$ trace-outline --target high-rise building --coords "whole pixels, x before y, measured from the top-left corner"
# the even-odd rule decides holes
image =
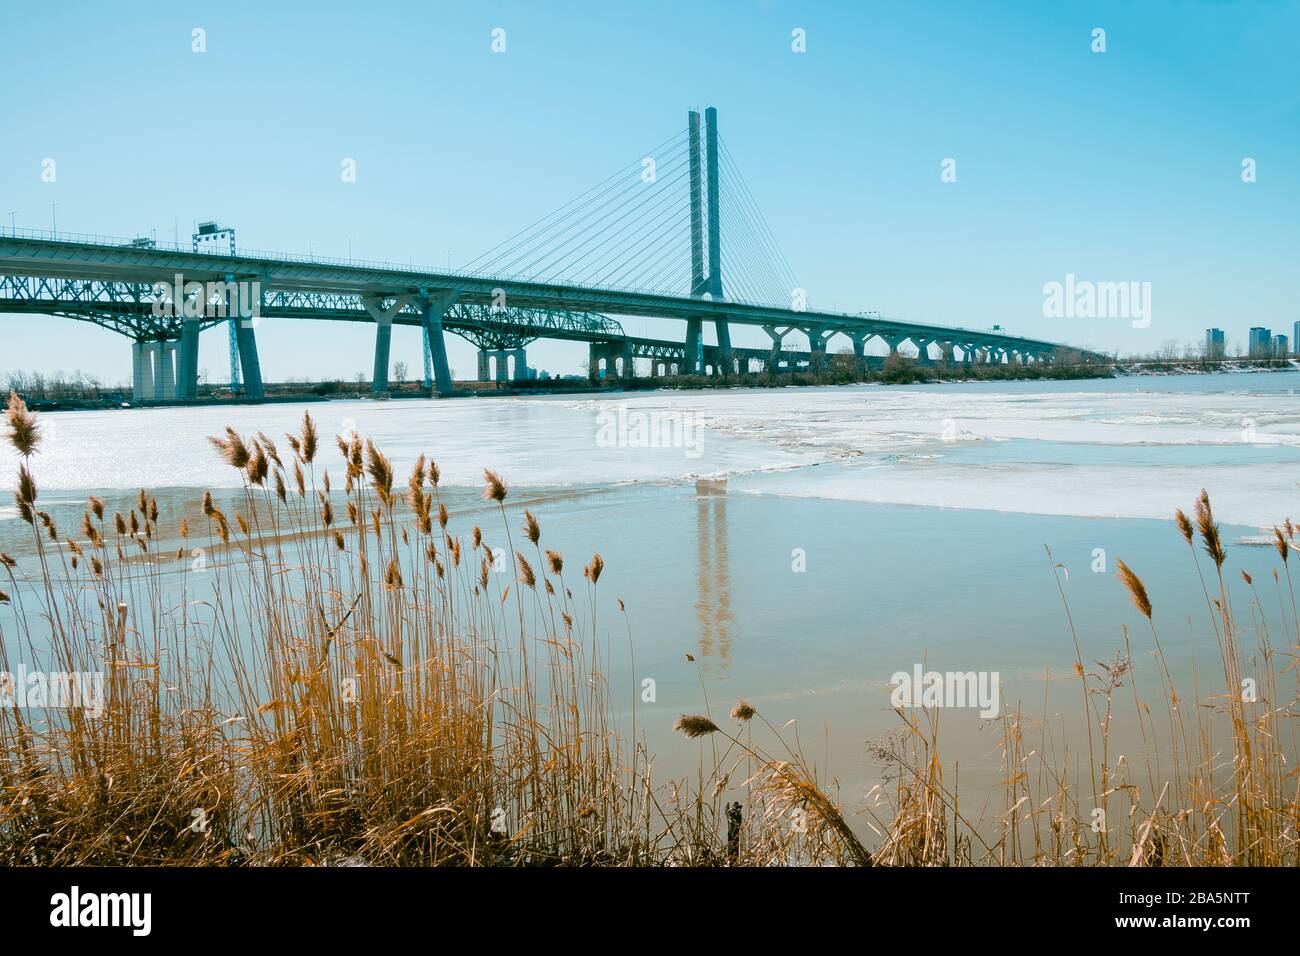
[[[1277,358],[1287,358],[1289,355],[1289,346],[1288,337],[1283,334],[1276,334],[1272,340],[1272,357]]]
[[[1296,321],[1293,325],[1293,332],[1291,340],[1292,347],[1298,356],[1300,356],[1300,321]]]
[[[1272,337],[1270,329],[1263,327],[1251,327],[1249,331],[1248,350],[1248,356],[1252,358],[1270,358],[1272,351]]]
[[[1208,328],[1206,332],[1204,356],[1208,359],[1222,359],[1225,354],[1225,338],[1223,330],[1218,328]]]

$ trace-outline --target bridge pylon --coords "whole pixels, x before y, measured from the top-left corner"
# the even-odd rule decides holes
[[[700,112],[693,110],[688,111],[688,126],[691,282],[690,295],[698,299],[707,293],[712,301],[722,301],[724,297],[721,261],[721,198],[717,109],[709,106],[704,112],[704,134],[701,138]],[[698,374],[703,371],[703,351],[701,339],[702,319],[689,319],[687,323],[685,347],[687,373]],[[714,373],[731,372],[733,362],[728,322],[717,318],[715,325],[718,347],[718,361]],[[707,238],[707,273],[706,268],[706,234]]]

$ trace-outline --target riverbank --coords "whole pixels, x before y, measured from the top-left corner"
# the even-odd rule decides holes
[[[1201,375],[1294,371],[1300,368],[1300,361],[1289,359],[1270,360],[1176,361],[1120,361],[1113,364],[1071,365],[970,365],[936,362],[926,366],[908,358],[886,361],[859,372],[836,357],[829,358],[829,368],[819,372],[800,370],[775,374],[761,373],[727,376],[665,376],[591,382],[573,379],[535,380],[508,382],[456,382],[457,397],[532,397],[676,390],[803,388],[831,385],[879,384],[892,385],[1000,382],[1070,381],[1148,376]],[[128,391],[107,391],[94,395],[44,399],[19,391],[33,411],[41,412],[318,402],[374,399],[367,384],[325,382],[314,384],[267,384],[265,399],[258,403],[216,388],[195,400],[163,400],[135,401]],[[419,383],[394,383],[384,400],[428,399],[430,393]]]

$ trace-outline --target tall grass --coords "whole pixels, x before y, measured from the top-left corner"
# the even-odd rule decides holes
[[[182,522],[166,541],[156,500],[143,490],[128,514],[108,514],[102,501],[91,498],[76,535],[63,535],[39,505],[33,462],[40,440],[38,423],[15,395],[7,411],[11,439],[22,457],[17,495],[20,517],[31,526],[33,571],[4,560],[18,634],[0,633],[0,667],[9,671],[9,647],[55,671],[106,673],[104,713],[95,718],[81,708],[35,715],[14,702],[0,711],[0,861],[12,864],[271,864],[353,862],[414,864],[701,863],[727,860],[724,813],[716,798],[691,800],[654,788],[644,746],[625,752],[613,720],[593,607],[604,563],[598,553],[576,574],[543,540],[541,524],[525,510],[521,528],[511,528],[505,482],[486,471],[484,496],[500,513],[495,529],[456,528],[442,498],[438,465],[422,457],[401,485],[384,453],[359,437],[339,437],[333,478],[310,415],[282,450],[265,434],[248,439],[230,430],[213,440],[214,449],[243,480],[228,514],[206,493],[196,523]]]
[[[1110,660],[1086,667],[1064,588],[1059,588],[1067,627],[1074,639],[1075,667],[1085,728],[1054,723],[1047,713],[1033,721],[1018,707],[1000,716],[997,752],[1004,776],[995,811],[973,820],[963,811],[956,790],[945,784],[940,756],[938,712],[899,713],[906,731],[873,748],[878,760],[894,769],[894,791],[878,793],[873,819],[883,839],[874,853],[877,863],[926,865],[987,864],[1178,866],[1293,866],[1300,863],[1300,774],[1296,770],[1297,656],[1300,630],[1288,559],[1298,548],[1293,524],[1272,529],[1279,566],[1272,571],[1286,648],[1278,650],[1252,576],[1239,572],[1251,595],[1246,626],[1234,610],[1225,550],[1207,492],[1195,501],[1194,521],[1178,510],[1174,518],[1204,592],[1203,618],[1215,637],[1215,669],[1206,676],[1194,662],[1190,687],[1176,684],[1161,644],[1156,610],[1141,577],[1121,559],[1116,575],[1146,624],[1145,633],[1123,630],[1123,650]],[[1136,653],[1155,659],[1161,706],[1152,708],[1137,687]],[[1142,744],[1136,757],[1114,752],[1114,722],[1123,718]],[[1178,623],[1198,614],[1197,608],[1176,608],[1171,616]],[[1255,646],[1246,650],[1241,639],[1251,630]],[[1059,585],[1063,565],[1051,563]]]
[[[1132,654],[1092,672],[1075,666],[1090,731],[1086,765],[1067,734],[1010,713],[1002,718],[1001,751],[1008,772],[1003,813],[971,819],[944,774],[936,711],[900,712],[904,735],[873,753],[894,775],[858,822],[845,816],[824,773],[758,711],[743,701],[715,721],[701,677],[705,712],[681,716],[675,729],[701,743],[695,777],[657,782],[633,699],[630,735],[618,723],[595,607],[605,561],[597,553],[577,572],[549,547],[536,516],[508,505],[508,486],[491,470],[484,474],[484,499],[496,514],[491,528],[463,527],[444,502],[437,463],[422,456],[403,480],[379,448],[357,436],[339,436],[327,454],[309,414],[285,444],[228,430],[213,440],[214,452],[241,475],[241,489],[224,509],[206,493],[193,518],[170,523],[145,490],[124,514],[91,497],[76,533],[65,534],[40,506],[35,469],[41,427],[15,395],[7,411],[10,440],[21,456],[15,501],[31,533],[30,557],[0,557],[13,614],[0,619],[0,670],[11,671],[10,653],[51,670],[105,674],[103,713],[0,707],[0,864],[841,865],[1296,863],[1297,804],[1290,705],[1284,706],[1266,630],[1248,672],[1262,675],[1258,700],[1173,687],[1141,580],[1124,570],[1163,668],[1168,714],[1153,715],[1133,688],[1131,713],[1147,742],[1145,775],[1112,754],[1108,744]],[[1198,533],[1213,564],[1206,577],[1206,610],[1218,637],[1225,688],[1239,687],[1244,663],[1208,496],[1197,505]],[[1276,534],[1286,589],[1294,528]],[[1293,596],[1284,640],[1291,655],[1298,638]],[[1098,807],[1106,812],[1102,830],[1091,828]]]

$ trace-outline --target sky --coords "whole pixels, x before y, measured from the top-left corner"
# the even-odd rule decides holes
[[[5,63],[5,120],[0,125],[0,226],[85,233],[187,240],[198,220],[233,225],[243,248],[431,264],[469,261],[683,130],[688,109],[717,106],[722,134],[793,270],[815,306],[1010,332],[1127,354],[1202,339],[1206,326],[1224,327],[1231,347],[1255,324],[1287,332],[1300,316],[1300,2],[695,2],[255,3],[0,3],[0,62]],[[70,319],[1,315],[0,371],[85,372],[112,384],[129,380],[129,341],[118,334]],[[279,321],[259,325],[259,351],[265,379],[369,377],[375,332],[364,324]],[[1080,281],[1137,283],[1149,291],[1147,318],[1044,315],[1045,284]],[[579,371],[587,351],[581,343],[534,342],[528,364],[557,373]],[[227,379],[227,342],[219,329],[203,335],[199,366],[214,383]],[[392,358],[421,368],[419,330],[395,329]],[[624,318],[629,334],[681,338],[681,322]],[[474,347],[449,334],[449,360],[458,377],[473,377]],[[766,345],[762,330],[738,329],[736,345]],[[342,181],[345,158],[356,160],[356,182]],[[493,30],[505,30],[505,52],[493,52]],[[194,29],[204,30],[206,52],[193,52]]]

